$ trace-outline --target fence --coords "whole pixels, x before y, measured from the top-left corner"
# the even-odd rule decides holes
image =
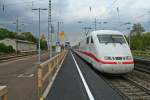
[[[8,100],[8,91],[6,86],[0,86],[0,98],[3,100]]]
[[[53,57],[52,59],[48,60],[45,62],[41,64],[37,67],[37,80],[38,94],[38,98],[40,98],[47,86],[51,81],[52,77],[54,74],[57,68],[57,64],[58,66],[64,58],[67,52],[68,51],[64,51],[60,53]]]

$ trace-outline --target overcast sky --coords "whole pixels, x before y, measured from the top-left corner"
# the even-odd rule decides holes
[[[82,28],[86,26],[88,27],[90,26],[94,29],[94,19],[96,18],[98,22],[101,22],[101,24],[97,24],[97,29],[105,29],[118,30],[123,32],[126,34],[128,33],[127,28],[132,26],[130,25],[124,25],[120,27],[120,23],[121,24],[128,22],[135,23],[140,23],[145,27],[146,31],[150,31],[150,0],[52,0],[52,22],[55,28],[55,34],[57,31],[57,22],[60,21],[64,23],[60,25],[60,30],[65,32],[66,36],[66,40],[68,40],[74,43],[79,40],[84,36],[84,31]],[[14,31],[16,30],[15,25],[16,24],[12,24],[16,19],[18,15],[20,26],[19,24],[19,28],[23,31],[30,31],[34,33],[34,35],[38,35],[38,12],[36,11],[32,11],[32,8],[48,8],[48,0],[0,0],[0,27],[4,27]],[[48,12],[46,11],[41,11],[41,32],[46,34],[47,36],[47,30],[48,30],[47,26]],[[119,8],[119,16],[118,18],[117,7]],[[78,21],[82,21],[82,23],[77,23]],[[106,24],[102,23],[104,22],[109,22]],[[24,26],[20,24],[22,24],[23,22]],[[3,10],[3,6],[4,4],[4,8]],[[90,10],[91,7],[91,12]]]

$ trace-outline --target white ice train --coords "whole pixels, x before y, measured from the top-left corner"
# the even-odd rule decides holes
[[[100,72],[112,74],[125,74],[131,72],[134,68],[134,63],[130,48],[129,47],[127,42],[124,36],[121,32],[117,31],[109,30],[97,30],[99,31],[94,31],[87,35],[87,37],[85,38],[76,45],[75,47],[77,47],[75,50],[76,53],[88,62],[92,64],[94,68],[100,71]]]

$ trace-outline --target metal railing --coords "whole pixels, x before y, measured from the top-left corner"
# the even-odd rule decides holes
[[[42,95],[44,91],[48,85],[50,83],[53,76],[56,71],[56,70],[58,67],[56,66],[60,65],[60,64],[64,58],[67,52],[68,51],[64,51],[58,54],[52,58],[48,60],[43,63],[40,64],[37,68],[37,83],[38,91],[37,89],[38,93],[38,97],[39,99]]]
[[[0,86],[0,99],[3,100],[8,100],[8,91],[7,86]]]

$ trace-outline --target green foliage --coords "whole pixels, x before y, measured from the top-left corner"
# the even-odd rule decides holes
[[[17,34],[14,32],[12,32],[6,29],[0,28],[0,40],[7,38],[10,38],[15,39]]]
[[[6,29],[0,28],[0,40],[7,38],[14,39],[24,40],[34,42],[34,44],[37,40],[35,36],[32,36],[34,35],[30,32],[23,32],[18,34],[15,32],[10,31]]]
[[[143,44],[143,48],[148,49],[150,50],[150,32],[149,32],[145,34],[144,33],[142,37],[144,38],[142,38]]]
[[[54,44],[52,47],[52,50],[55,50],[56,48],[56,46]]]
[[[145,33],[140,36],[136,35],[137,36],[132,36],[131,39],[131,49],[134,50],[142,50],[142,51],[146,50],[150,48],[150,33]]]
[[[32,34],[33,33],[27,32],[23,32],[18,35],[18,39],[23,40],[31,41],[35,43],[37,40]]]
[[[3,28],[0,28],[0,40],[7,38],[13,39],[17,39],[21,40],[30,41],[36,43],[37,43],[37,39],[38,40],[31,32],[23,32],[18,34],[15,32],[13,32]],[[0,44],[0,52],[6,52],[4,53],[10,52],[14,52],[13,48],[11,46],[7,46],[3,44]],[[48,48],[46,38],[45,39],[44,34],[41,39],[41,49],[43,50],[47,50]],[[38,45],[37,46],[38,48]]]
[[[142,57],[146,59],[150,59],[150,51],[143,51],[139,50],[141,51],[135,50],[132,51],[132,52],[134,56],[138,57]]]
[[[148,49],[150,49],[150,33],[149,32],[147,33],[142,33],[145,31],[144,27],[140,24],[134,24],[130,33],[131,33],[131,49],[134,50],[139,50],[144,51]],[[129,40],[128,38],[127,40]]]
[[[45,37],[44,34],[40,40],[41,51],[42,50],[47,50],[48,48],[47,42]],[[38,49],[38,45],[37,43],[37,47]]]
[[[135,24],[132,26],[132,28],[131,33],[133,37],[133,35],[140,36],[141,36],[141,33],[145,31],[144,27],[141,27],[143,26],[139,23]]]
[[[45,40],[41,40],[40,44],[41,42],[41,49],[43,50],[47,50],[48,48],[47,41]]]
[[[5,44],[1,43],[0,44],[0,52],[5,53],[11,53],[15,52],[15,51],[12,46],[6,46]]]

